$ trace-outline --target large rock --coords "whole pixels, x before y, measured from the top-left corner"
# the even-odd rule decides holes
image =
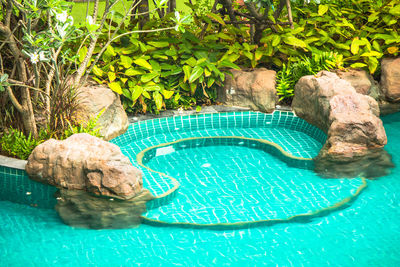
[[[91,118],[96,118],[99,113],[103,111],[97,122],[100,129],[99,133],[103,136],[105,140],[109,140],[123,134],[127,129],[129,124],[127,115],[121,103],[119,96],[109,88],[103,85],[89,84],[86,86],[78,89],[78,100],[79,104],[77,110],[77,119],[83,122],[87,122]]]
[[[380,80],[381,88],[381,92],[386,100],[389,102],[396,103],[400,102],[400,57],[396,58],[386,58],[382,60],[381,67],[381,82]]]
[[[327,140],[323,148],[320,152],[319,157],[337,162],[344,162],[353,161],[360,157],[366,156],[371,152],[381,148],[386,144],[387,140],[382,122],[379,118],[379,110],[378,103],[370,96],[359,94],[349,82],[339,78],[336,74],[322,70],[317,76],[303,76],[295,86],[295,95],[292,106],[296,114],[310,123],[317,126],[328,134]]]
[[[338,76],[340,78],[349,82],[354,88],[356,92],[364,95],[368,95],[377,100],[379,99],[379,88],[378,84],[368,72],[364,70],[358,69],[346,69],[344,70],[336,70],[335,72]]]
[[[146,203],[150,200],[154,198],[150,192],[145,189],[139,194],[133,198],[124,201],[105,198],[101,198],[95,197],[85,191],[79,190],[73,190],[61,189],[56,193],[57,199],[57,203],[55,207],[61,219],[67,224],[74,227],[96,229],[112,229],[137,227],[142,221],[142,215],[146,210]]]
[[[218,101],[228,105],[248,107],[254,110],[258,110],[266,112],[272,112],[275,108],[278,99],[275,86],[276,82],[276,73],[275,71],[262,68],[248,71],[231,70],[232,75],[226,75],[225,83],[224,87],[218,90]]]
[[[142,172],[132,165],[127,157],[123,155],[119,147],[88,134],[76,134],[63,141],[51,139],[37,146],[29,157],[26,170],[31,179],[59,187],[69,189],[76,189],[85,190],[95,195],[113,197],[121,199],[128,199],[133,197],[142,191]]]

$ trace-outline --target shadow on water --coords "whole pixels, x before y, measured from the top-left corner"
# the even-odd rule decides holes
[[[359,177],[361,176],[368,179],[376,179],[388,175],[395,166],[392,160],[392,156],[388,152],[383,149],[379,149],[374,151],[368,155],[357,160],[349,162],[335,162],[328,159],[322,158],[317,157],[314,161],[314,171],[319,175],[325,178],[348,178]]]
[[[153,198],[148,190],[143,190],[140,194],[133,198],[128,200],[121,200],[109,198],[99,198],[81,190],[72,190],[60,189],[55,195],[57,199],[57,203],[55,208],[61,218],[65,224],[78,228],[101,229],[109,229],[132,228],[136,227],[141,224],[142,220],[141,216],[146,210],[146,203]]]

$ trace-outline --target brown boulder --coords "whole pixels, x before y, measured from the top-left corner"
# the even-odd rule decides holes
[[[386,144],[387,140],[382,122],[379,118],[379,108],[377,102],[370,96],[359,94],[349,82],[339,78],[336,74],[327,71],[323,71],[314,76],[303,76],[295,86],[295,95],[292,106],[296,114],[310,123],[320,128],[328,134],[327,140],[323,148],[320,152],[319,157],[338,162],[352,161],[359,157],[363,157],[371,151],[382,147]]]
[[[218,90],[218,101],[228,105],[248,107],[254,110],[258,110],[266,112],[272,112],[275,108],[278,99],[275,86],[276,82],[276,73],[275,71],[262,68],[248,71],[231,70],[232,75],[226,75],[225,83],[224,87]]]
[[[127,129],[129,124],[127,115],[121,103],[119,96],[109,88],[103,85],[89,84],[86,86],[78,89],[78,100],[77,117],[79,121],[86,122],[91,118],[96,118],[101,111],[103,111],[97,122],[98,126],[100,129],[99,133],[103,136],[105,140],[110,140],[124,133]]]
[[[357,93],[370,96],[376,100],[378,100],[379,96],[379,88],[378,84],[368,72],[364,70],[358,69],[346,69],[344,70],[336,70],[335,72],[338,76],[340,78],[349,82],[353,86]]]
[[[381,92],[385,100],[396,103],[400,102],[400,57],[396,58],[386,58],[382,60],[381,67],[381,79],[380,83],[381,87]]]
[[[29,158],[26,166],[26,170],[31,179],[59,187],[69,189],[76,189],[85,190],[95,195],[113,197],[121,199],[128,199],[133,197],[142,191],[142,175],[141,171],[134,167],[126,156],[124,156],[118,146],[87,134],[76,134],[63,141],[51,139],[41,144],[35,148]]]
[[[150,192],[145,189],[136,196],[128,200],[120,200],[96,197],[82,190],[73,190],[61,189],[56,193],[57,199],[57,203],[55,208],[62,220],[67,224],[74,227],[96,229],[112,229],[137,227],[141,223],[142,219],[141,215],[146,211],[146,203],[154,198]]]

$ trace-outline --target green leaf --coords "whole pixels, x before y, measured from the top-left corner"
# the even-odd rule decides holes
[[[202,75],[204,70],[203,68],[199,66],[195,66],[192,71],[190,76],[188,80],[190,82],[188,83],[192,83],[196,80]]]
[[[400,4],[398,4],[392,8],[389,9],[389,13],[394,16],[400,16]]]
[[[207,83],[207,87],[209,88],[214,84],[215,80],[215,79],[211,77],[212,78],[208,79]]]
[[[354,55],[358,54],[360,42],[361,41],[357,38],[359,37],[357,37],[353,39],[351,46],[351,51]]]
[[[110,82],[113,82],[116,78],[116,73],[114,72],[108,72],[107,74]]]
[[[379,64],[379,62],[377,58],[373,57],[369,57],[368,60],[368,67],[371,74],[373,74],[376,70]]]
[[[153,60],[149,60],[149,62],[152,67],[154,71],[159,72],[161,71],[161,69],[160,65],[157,61]]]
[[[371,14],[368,18],[368,22],[372,22],[379,18],[379,12],[375,12]]]
[[[93,68],[93,70],[92,70],[95,75],[101,77],[102,77],[104,73],[103,70],[102,70],[95,65]]]
[[[328,11],[329,7],[328,5],[321,5],[321,3],[318,7],[318,15],[321,16],[323,15]]]
[[[126,70],[124,74],[131,77],[133,76],[145,74],[145,71],[143,70],[137,70],[133,68],[130,68]]]
[[[218,67],[225,67],[232,68],[237,70],[241,70],[241,68],[235,64],[231,62],[226,60],[222,60],[222,61],[218,63]]]
[[[153,93],[153,98],[155,102],[157,109],[157,110],[161,110],[163,102],[163,99],[161,94],[157,91],[156,91],[154,92]]]
[[[156,77],[160,75],[157,73],[148,73],[146,74],[141,76],[141,82],[146,83],[150,81]]]
[[[143,90],[142,95],[148,99],[152,99],[151,98],[150,94],[146,91],[144,91]]]
[[[116,54],[112,46],[110,44],[106,49],[104,53],[105,56],[110,57],[116,56]]]
[[[196,106],[196,112],[200,112],[202,110],[201,106]]]
[[[132,58],[127,56],[121,55],[120,58],[120,65],[124,66],[126,68],[130,68],[132,64],[133,61]]]
[[[108,83],[108,85],[110,88],[111,89],[115,92],[121,95],[122,93],[122,89],[119,83],[117,82],[110,82],[112,83]]]
[[[161,92],[164,96],[165,99],[167,99],[171,98],[174,93],[174,91],[162,90]]]
[[[86,55],[88,50],[86,46],[83,46],[79,51],[79,63],[82,63]]]
[[[361,56],[368,57],[381,57],[383,54],[377,51],[372,51],[368,52],[361,54]]]
[[[274,36],[273,34],[272,41],[272,46],[276,46],[279,45],[280,41],[281,41],[281,37],[280,36],[275,34]]]
[[[189,78],[190,77],[192,68],[188,65],[184,65],[182,68],[184,72],[185,76],[184,77],[184,82],[186,82]]]
[[[196,66],[197,62],[197,60],[193,57],[189,58],[189,59],[185,61],[185,63],[192,67]]]
[[[149,70],[152,70],[152,66],[144,59],[143,58],[139,58],[133,61],[135,64],[145,68]]]
[[[142,95],[143,89],[141,86],[135,86],[132,88],[130,88],[131,92],[131,100],[134,101],[135,101]]]
[[[212,13],[208,13],[207,16],[212,19],[225,26],[226,24],[223,20],[218,14]]]
[[[286,37],[283,39],[286,44],[294,46],[301,47],[305,48],[307,45],[305,42],[293,36],[288,36],[290,37]]]
[[[363,63],[355,63],[349,66],[352,68],[362,68],[367,66],[367,64]]]
[[[159,41],[161,42],[155,41],[151,41],[147,42],[147,44],[153,46],[157,48],[161,48],[168,47],[169,45],[169,43],[167,42],[163,42]]]

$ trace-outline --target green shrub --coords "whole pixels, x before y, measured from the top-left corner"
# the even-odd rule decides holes
[[[3,133],[2,137],[0,139],[1,147],[2,151],[6,153],[7,155],[14,156],[21,159],[27,159],[32,151],[36,146],[40,144],[40,142],[34,138],[30,134],[27,136],[22,132],[16,129],[10,128],[7,132]]]
[[[215,86],[221,86],[226,76],[222,69],[227,67],[240,69],[234,63],[222,57],[225,47],[214,43],[203,44],[194,34],[187,31],[176,38],[150,36],[143,41],[133,36],[124,44],[115,44],[107,49],[102,58],[102,62],[93,69],[95,80],[101,83],[107,83],[111,89],[121,95],[124,107],[129,112],[157,112],[163,108],[175,108],[181,106],[187,107],[205,99],[213,102],[215,95],[214,90]]]
[[[342,67],[342,59],[343,57],[332,52],[324,52],[320,53],[313,53],[311,58],[309,58],[304,56],[300,57],[299,61],[294,63],[289,63],[289,65],[284,64],[281,71],[278,71],[276,80],[277,84],[276,89],[277,89],[277,93],[280,97],[279,101],[288,100],[289,102],[294,95],[294,87],[300,78],[307,75],[313,75],[317,74],[320,70],[330,70]]]
[[[30,133],[27,137],[24,133],[17,129],[11,128],[8,129],[0,136],[1,150],[4,154],[26,160],[29,156],[35,147],[47,140],[51,138],[54,138],[62,140],[67,138],[74,134],[79,133],[87,133],[97,137],[102,137],[99,132],[100,128],[98,127],[97,122],[103,112],[102,110],[95,118],[91,118],[86,125],[81,124],[71,125],[68,121],[69,127],[64,132],[61,136],[56,135],[55,132],[51,131],[49,128],[45,129],[40,129],[38,137],[36,140]]]

